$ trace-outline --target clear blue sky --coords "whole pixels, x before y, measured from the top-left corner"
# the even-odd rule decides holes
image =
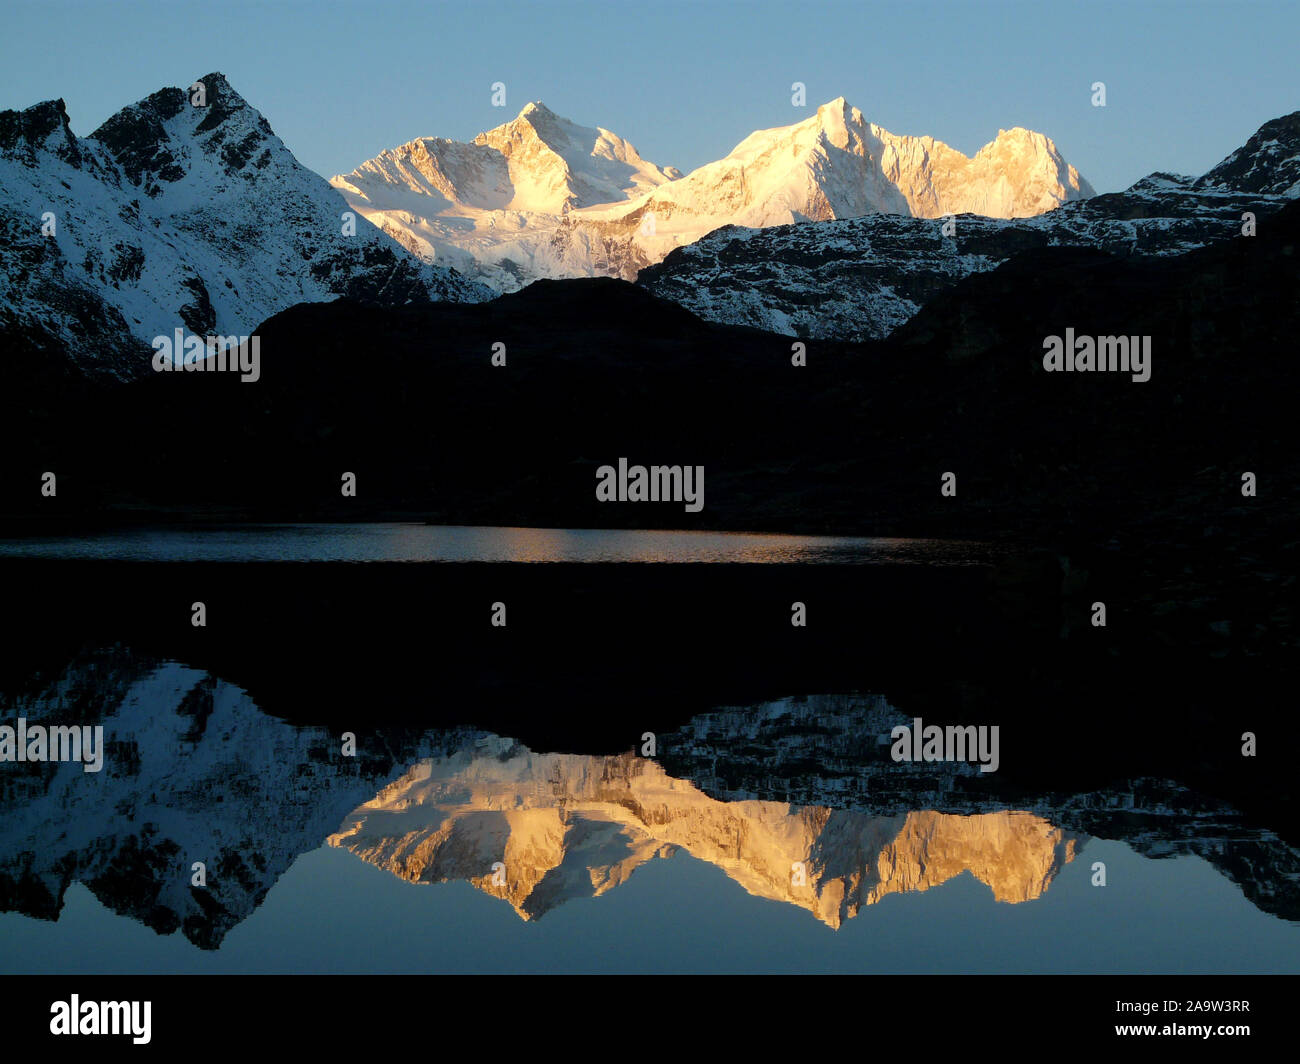
[[[0,110],[63,97],[76,133],[87,134],[117,109],[167,85],[186,85],[211,69],[224,72],[305,165],[327,176],[346,171],[387,147],[427,134],[464,140],[513,116],[532,98],[583,124],[607,127],[630,140],[648,160],[687,170],[721,156],[754,129],[788,124],[812,113],[817,104],[842,95],[873,121],[898,134],[929,134],[971,154],[1003,128],[1022,125],[1047,134],[1100,192],[1122,188],[1154,169],[1200,174],[1268,119],[1300,108],[1300,0],[1130,0],[1124,3],[996,0],[824,3],[813,0],[743,3],[720,0],[580,3],[461,0],[451,3],[266,0],[255,2],[7,0],[0,43]],[[791,106],[790,85],[806,82],[809,108]],[[490,86],[499,80],[507,86],[507,107],[491,107]],[[1090,106],[1090,85],[1106,82],[1107,107]]]

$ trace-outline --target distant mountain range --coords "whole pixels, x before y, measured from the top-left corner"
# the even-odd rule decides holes
[[[1263,220],[1300,193],[1300,112],[1270,122],[1199,180],[1155,173],[1122,193],[1098,196],[1045,135],[1008,129],[970,158],[929,137],[897,136],[870,123],[841,97],[795,125],[752,133],[724,158],[686,174],[645,160],[630,143],[608,130],[577,125],[537,103],[468,144],[428,137],[392,149],[329,183],[301,166],[259,113],[217,72],[200,78],[206,96],[197,106],[182,88],[164,89],[120,111],[85,139],[74,136],[62,100],[0,113],[0,337],[7,354],[3,374],[13,383],[86,374],[130,378],[147,374],[151,339],[181,328],[198,335],[250,335],[269,317],[296,304],[346,298],[377,305],[483,301],[541,278],[608,275],[629,279],[707,319],[806,338],[852,340],[884,337],[963,277],[988,270],[1026,248],[1081,244],[1116,254],[1174,254],[1239,233],[1246,211]]]
[[[1070,201],[1037,216],[1010,219],[964,214],[945,232],[941,222],[900,212],[844,216],[816,225],[787,225],[758,229],[729,224],[640,271],[638,282],[654,293],[712,321],[751,326],[802,338],[847,340],[882,339],[962,278],[992,269],[1019,252],[1050,246],[1081,246],[1102,250],[1116,256],[1176,254],[1242,234],[1247,211],[1260,223],[1300,195],[1300,115],[1300,111],[1264,124],[1243,146],[1199,179],[1155,172],[1123,192]]]
[[[539,278],[614,276],[628,280],[672,250],[728,224],[758,227],[887,213],[929,218],[968,211],[1000,218],[1032,216],[1094,193],[1046,136],[1021,128],[1005,130],[971,158],[931,137],[898,136],[872,123],[841,96],[794,125],[752,133],[723,158],[686,174],[647,162],[624,139],[605,129],[579,126],[533,101],[513,120],[466,143],[424,137],[392,149],[331,181],[357,210],[424,259],[450,265],[505,292]]]

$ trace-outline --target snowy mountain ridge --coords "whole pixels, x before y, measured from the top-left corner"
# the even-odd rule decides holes
[[[946,224],[937,219],[895,213],[768,227],[734,225],[718,229],[641,271],[637,283],[713,322],[756,327],[806,339],[865,340],[883,338],[914,315],[922,305],[970,275],[991,270],[1013,255],[1035,248],[1064,245],[1092,247],[1116,255],[1177,255],[1211,243],[1242,236],[1300,195],[1300,112],[1270,122],[1200,179],[1156,172],[1125,190],[1068,202],[1032,217],[994,218],[972,213],[957,215]]]
[[[686,174],[645,161],[629,143],[609,131],[578,126],[533,101],[512,121],[479,135],[470,145],[434,137],[411,141],[330,180],[354,208],[424,259],[450,265],[503,291],[511,291],[539,277],[617,276],[629,280],[674,249],[728,224],[758,227],[887,213],[924,217],[970,212],[1005,218],[1033,216],[1094,193],[1048,137],[1019,127],[1003,131],[971,158],[931,137],[897,136],[870,122],[841,96],[793,125],[751,133],[725,157]]]
[[[390,303],[437,300],[480,301],[491,293],[446,269],[421,262],[360,218],[348,234],[347,204],[324,180],[300,164],[258,111],[245,102],[219,72],[202,77],[202,104],[189,92],[169,87],[119,111],[87,138],[74,136],[62,100],[0,113],[0,327],[21,331],[36,347],[65,347],[84,368],[130,377],[146,369],[151,339],[183,327],[198,335],[248,335],[269,316],[297,303],[348,296]]]

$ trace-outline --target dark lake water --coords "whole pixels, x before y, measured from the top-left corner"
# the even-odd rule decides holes
[[[903,563],[958,565],[983,562],[995,554],[993,546],[953,540],[843,537],[685,531],[557,529],[423,525],[412,523],[361,523],[219,526],[179,529],[129,529],[85,535],[0,540],[0,557],[145,561],[431,562],[734,563]]]

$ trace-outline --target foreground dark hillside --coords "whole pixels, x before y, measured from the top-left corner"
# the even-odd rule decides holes
[[[1110,530],[1162,515],[1213,527],[1218,509],[1268,510],[1290,494],[1296,475],[1292,405],[1297,373],[1292,341],[1300,318],[1299,206],[1270,219],[1260,233],[1172,259],[1114,259],[1101,253],[1060,247],[1027,252],[932,304],[885,344],[809,344],[807,367],[793,367],[789,338],[708,323],[616,280],[542,282],[486,305],[415,305],[395,310],[348,303],[299,305],[262,325],[262,380],[244,384],[228,373],[154,374],[139,384],[81,391],[10,352],[6,364],[7,507],[14,513],[97,515],[124,505],[229,507],[247,515],[341,517],[399,511],[436,520],[598,526],[764,528],[890,533],[930,532],[1109,538]],[[595,469],[622,456],[633,462],[705,465],[705,509],[695,515],[674,504],[603,505],[595,500]],[[1125,374],[1044,373],[1042,338],[1071,327],[1079,334],[1150,335],[1154,354],[1151,380],[1136,384]],[[41,500],[34,489],[46,468],[61,471],[58,500]],[[1259,497],[1246,504],[1239,491],[1242,470],[1259,477]],[[344,470],[358,474],[358,498],[342,499],[337,485]],[[958,473],[957,498],[940,497],[940,474]],[[507,367],[489,363],[497,343],[505,344]]]
[[[1180,583],[1216,579],[1254,611],[1249,628],[1288,623],[1297,536],[1296,362],[1294,340],[1300,325],[1300,204],[1264,221],[1258,234],[1169,259],[1120,259],[1084,249],[1039,248],[964,282],[882,344],[809,343],[806,367],[792,367],[790,338],[707,323],[630,285],[608,280],[543,282],[485,305],[382,308],[345,302],[293,307],[262,326],[261,381],[243,384],[231,373],[154,374],[137,384],[97,389],[7,360],[4,504],[11,529],[49,530],[86,522],[219,515],[256,518],[361,519],[395,515],[458,523],[754,529],[899,535],[1008,536],[1068,553],[1087,569],[1101,551],[1112,570],[1151,577],[1147,592],[1172,604],[1197,597]],[[595,496],[596,469],[624,457],[631,462],[705,466],[704,510],[689,514],[681,503],[600,503]],[[1043,338],[1070,328],[1083,335],[1151,336],[1152,374],[1143,384],[1122,373],[1045,373]],[[47,469],[60,474],[57,499],[40,498],[38,477]],[[357,498],[340,495],[342,473],[357,474]],[[1242,497],[1242,473],[1257,476],[1258,496]],[[944,472],[957,474],[956,497],[939,493]],[[506,367],[491,365],[494,344],[505,344]]]

